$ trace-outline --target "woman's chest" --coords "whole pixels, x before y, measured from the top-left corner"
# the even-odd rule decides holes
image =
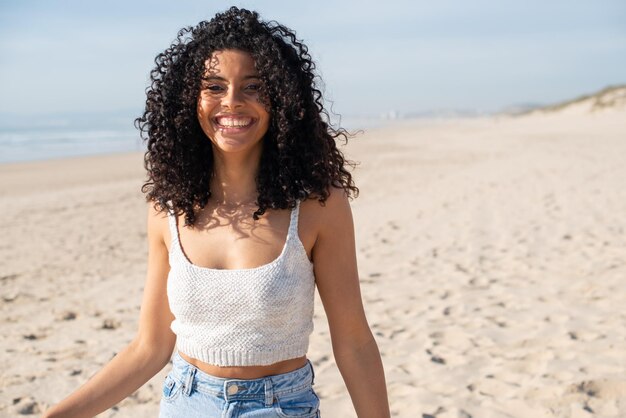
[[[269,227],[257,227],[250,230],[236,227],[222,226],[206,231],[179,231],[179,242],[188,261],[196,266],[215,269],[244,269],[255,268],[269,263],[278,258],[284,248],[287,238],[287,231],[281,228]]]
[[[250,216],[240,215],[220,216],[214,213],[198,216],[198,220],[193,227],[183,226],[184,222],[182,216],[177,219],[175,228],[170,228],[170,236],[166,240],[169,252],[173,251],[171,246],[176,244],[172,239],[171,235],[177,234],[178,242],[181,251],[189,263],[199,268],[228,270],[257,268],[277,261],[285,251],[289,240],[301,243],[309,259],[315,239],[312,229],[305,226],[298,229],[298,217],[294,217],[289,210],[269,212],[256,221]]]

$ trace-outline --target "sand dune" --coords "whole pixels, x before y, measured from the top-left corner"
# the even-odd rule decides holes
[[[362,195],[353,202],[360,274],[367,315],[383,354],[393,417],[626,417],[626,192],[626,115],[625,111],[583,113],[556,112],[523,116],[437,121],[407,121],[354,138],[346,149],[348,157],[362,162],[355,173]],[[4,337],[1,344],[0,416],[32,415],[63,397],[90,377],[135,335],[146,264],[145,205],[139,189],[143,178],[140,154],[129,154],[0,166],[0,205],[3,209],[0,244],[1,317]],[[353,417],[350,402],[333,360],[325,317],[318,299],[310,356],[316,367],[316,388],[321,395],[323,417]],[[153,417],[157,413],[162,381],[169,365],[136,393],[102,417]]]
[[[559,103],[530,110],[524,115],[545,115],[568,116],[577,115],[586,117],[596,114],[617,113],[623,115],[626,110],[626,85],[617,85],[615,86],[609,86],[597,92]]]

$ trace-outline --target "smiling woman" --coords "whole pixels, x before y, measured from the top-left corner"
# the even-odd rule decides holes
[[[260,158],[262,139],[268,130],[270,117],[269,110],[260,100],[259,95],[260,80],[255,67],[254,59],[248,53],[237,50],[215,51],[207,63],[207,73],[203,83],[198,102],[198,120],[203,131],[214,145],[213,152],[242,152],[252,148],[256,148],[255,159]]]
[[[157,67],[151,72],[152,82],[147,94],[146,111],[135,123],[146,136],[148,149],[145,159],[150,181],[143,186],[147,199],[158,203],[160,209],[167,207],[170,201],[177,213],[185,212],[185,225],[193,225],[197,216],[196,209],[206,205],[217,190],[211,186],[214,163],[220,164],[214,157],[221,151],[214,147],[216,140],[235,146],[237,142],[220,134],[234,134],[236,128],[220,126],[215,118],[219,115],[236,115],[232,108],[244,106],[260,118],[263,107],[269,114],[268,126],[263,138],[256,180],[257,208],[253,215],[256,220],[269,209],[286,209],[295,207],[296,201],[309,197],[317,197],[322,203],[330,194],[331,186],[343,188],[350,196],[358,192],[347,169],[348,163],[337,147],[336,140],[347,139],[347,132],[341,128],[335,129],[326,122],[329,118],[323,106],[322,95],[315,82],[314,64],[305,45],[297,39],[293,31],[275,22],[262,22],[254,12],[232,9],[212,20],[181,30],[177,40],[164,52],[156,57]],[[219,134],[214,139],[212,132]],[[259,124],[253,130],[263,127]]]
[[[47,417],[86,417],[96,415],[132,393],[173,359],[173,367],[163,383],[160,417],[320,417],[320,401],[315,390],[313,365],[306,356],[313,327],[314,295],[317,288],[328,319],[335,358],[359,417],[388,418],[389,412],[383,368],[378,348],[366,319],[360,293],[352,219],[349,198],[358,192],[335,140],[348,138],[345,131],[329,127],[320,91],[315,87],[314,65],[305,47],[291,30],[275,22],[261,22],[257,13],[234,7],[210,20],[180,31],[177,41],[157,58],[143,116],[136,120],[149,145],[144,159],[149,179],[143,187],[148,203],[148,269],[137,334],[133,342],[81,388],[46,413]]]

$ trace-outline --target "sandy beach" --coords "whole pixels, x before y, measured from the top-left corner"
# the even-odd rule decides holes
[[[353,201],[360,278],[366,311],[383,356],[393,417],[415,418],[542,417],[626,417],[626,108],[591,111],[581,106],[562,110],[515,117],[400,121],[357,135],[344,149],[348,158],[361,162],[354,172],[362,195]],[[38,415],[46,406],[63,398],[93,375],[133,338],[136,331],[147,261],[146,204],[140,189],[145,177],[140,153],[0,165],[0,277],[2,337],[0,344],[0,417]],[[349,397],[333,359],[326,320],[318,298],[309,355],[316,369],[316,383],[323,417],[354,418]],[[155,417],[168,365],[142,388],[101,417]]]

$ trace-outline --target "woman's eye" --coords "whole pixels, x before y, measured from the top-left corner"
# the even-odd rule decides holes
[[[218,85],[209,85],[204,88],[212,92],[218,92],[222,90],[222,87]]]
[[[261,87],[257,84],[251,84],[247,86],[246,89],[254,91],[258,91],[260,88]]]

